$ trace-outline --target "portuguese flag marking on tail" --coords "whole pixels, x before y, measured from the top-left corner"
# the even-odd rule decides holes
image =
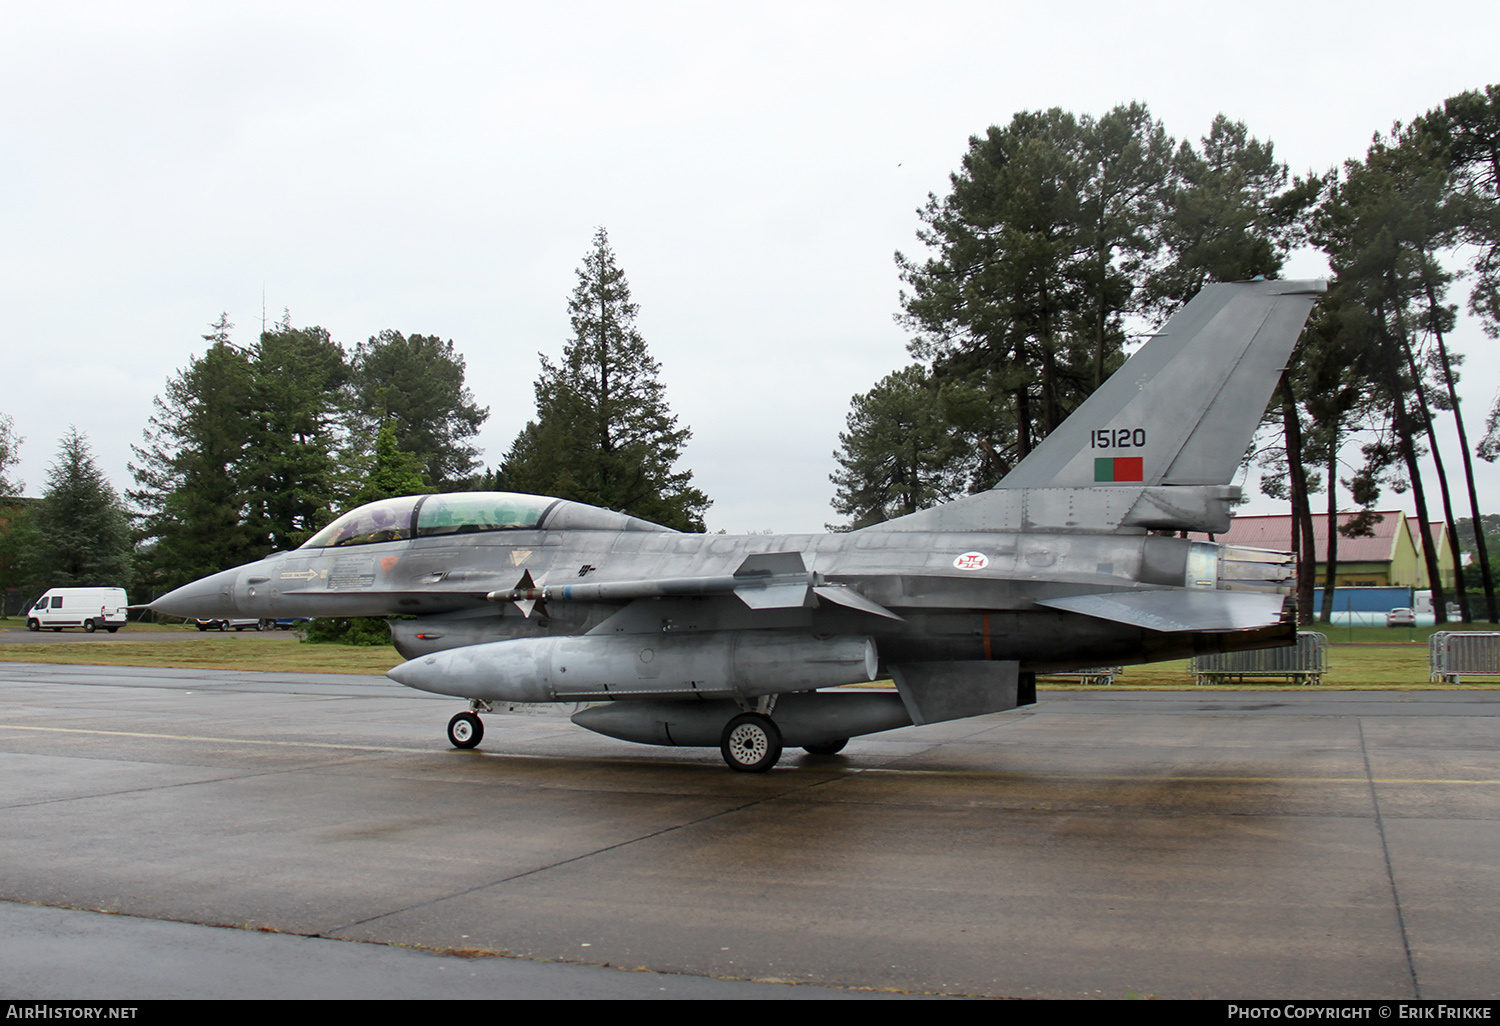
[[[1095,458],[1095,482],[1143,482],[1143,458],[1139,457]]]

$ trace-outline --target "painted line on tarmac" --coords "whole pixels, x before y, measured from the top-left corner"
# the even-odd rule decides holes
[[[1443,784],[1500,786],[1500,779],[1389,778],[1347,777],[1177,775],[1163,774],[1087,774],[1042,772],[1030,773],[996,773],[960,770],[869,768],[857,772],[910,775],[971,776],[1006,779],[1070,781],[1171,782],[1200,783],[1341,783],[1365,785],[1372,782],[1382,784]]]
[[[0,730],[15,730],[163,740],[327,749],[340,750],[389,752],[398,753],[430,753],[435,749],[385,746],[236,738],[228,737],[183,735],[77,728],[50,727],[29,725],[0,724]]]
[[[862,774],[912,776],[936,776],[1067,782],[1100,782],[1270,783],[1350,784],[1500,786],[1500,779],[1323,777],[1299,776],[1243,776],[1140,774],[1016,773],[933,769],[907,769],[883,767],[818,766],[805,768],[850,775]],[[0,730],[60,733],[205,743],[216,743],[410,754],[430,754],[448,749],[241,738],[7,724],[0,724]],[[641,760],[588,756],[583,757],[514,752],[475,752],[465,754],[489,758],[519,759],[570,762],[584,761],[639,765]]]

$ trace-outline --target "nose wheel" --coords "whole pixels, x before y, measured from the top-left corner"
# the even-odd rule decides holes
[[[757,773],[769,771],[781,757],[783,746],[780,731],[770,717],[760,713],[749,712],[740,714],[729,721],[721,735],[721,753],[727,765],[736,771]]]
[[[448,725],[447,732],[450,741],[455,748],[464,749],[471,749],[477,746],[483,738],[484,729],[481,719],[472,712],[463,712],[453,716]]]

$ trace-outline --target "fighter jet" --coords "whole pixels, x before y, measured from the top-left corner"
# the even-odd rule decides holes
[[[449,742],[473,748],[483,739],[482,713],[518,703],[579,703],[573,723],[616,739],[660,745],[717,747],[732,769],[757,773],[774,767],[786,746],[832,755],[855,736],[1013,709],[1034,702],[1036,674],[1294,643],[1290,555],[1175,537],[1174,533],[1226,531],[1240,462],[1323,281],[1259,281],[1211,285],[1193,299],[993,489],[848,534],[730,536],[681,533],[624,514],[556,498],[495,492],[431,494],[382,500],[344,513],[300,547],[197,581],[149,603],[155,611],[188,617],[390,616],[393,642],[406,661],[388,674],[403,685],[467,701],[447,726]],[[846,689],[889,676],[895,689]]]

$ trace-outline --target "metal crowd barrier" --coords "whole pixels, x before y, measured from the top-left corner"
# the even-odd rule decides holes
[[[1072,671],[1038,674],[1038,679],[1076,681],[1084,685],[1093,685],[1108,686],[1113,684],[1116,677],[1124,668],[1118,666],[1109,666],[1077,669]]]
[[[1298,632],[1296,646],[1193,657],[1191,665],[1196,684],[1243,683],[1248,679],[1279,678],[1301,684],[1319,685],[1326,668],[1327,639],[1321,632]]]
[[[1459,684],[1463,676],[1500,676],[1500,632],[1445,631],[1432,633],[1429,643],[1430,680],[1437,682]]]

